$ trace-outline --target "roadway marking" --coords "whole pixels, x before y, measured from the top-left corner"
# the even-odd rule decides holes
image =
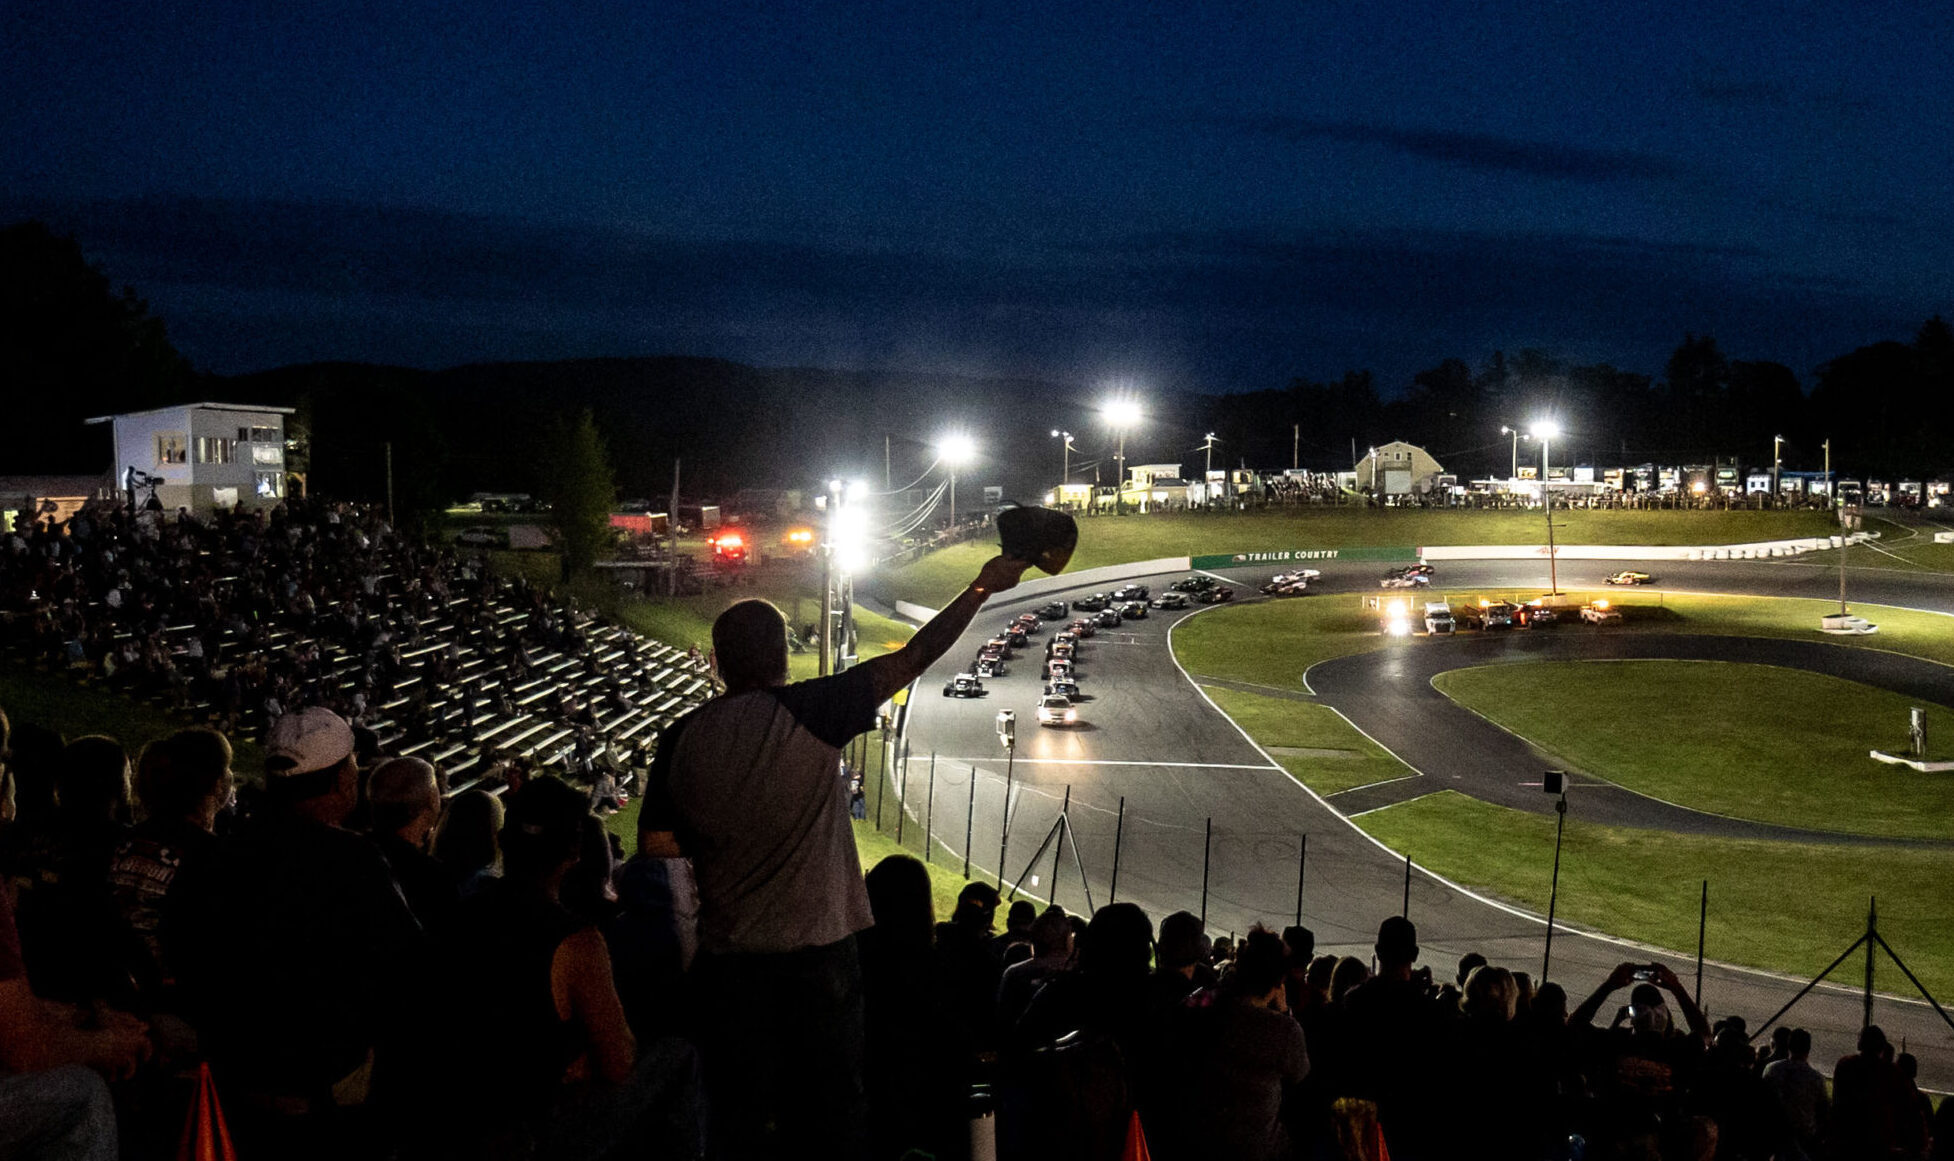
[[[1073,766],[1122,766],[1184,769],[1284,770],[1280,765],[1199,763],[1193,762],[1166,762],[1123,760],[1098,760],[1024,758],[1015,760],[1015,764]],[[1007,760],[995,757],[979,758],[951,757],[940,757],[939,761],[954,762],[969,765],[986,764],[993,765]]]

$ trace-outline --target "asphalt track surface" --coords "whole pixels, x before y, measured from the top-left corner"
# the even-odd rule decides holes
[[[1022,611],[1108,586],[1069,586],[1061,579],[992,600],[952,651],[919,682],[910,707],[902,803],[914,825],[930,825],[935,861],[994,880],[1079,911],[1117,898],[1140,903],[1155,920],[1174,910],[1205,911],[1210,933],[1240,933],[1257,921],[1279,928],[1301,913],[1322,952],[1367,957],[1379,920],[1405,910],[1418,926],[1425,960],[1442,976],[1468,950],[1540,977],[1546,927],[1542,917],[1466,891],[1407,863],[1346,820],[1370,800],[1341,794],[1336,806],[1302,787],[1208,701],[1172,657],[1168,634],[1179,621],[1210,610],[1160,611],[1086,640],[1079,652],[1080,725],[1042,729],[1034,723],[1044,652],[1037,636],[981,699],[939,697],[944,681],[969,667],[981,643]],[[1950,704],[1949,669],[1888,654],[1817,644],[1793,658],[1797,643],[1599,630],[1577,624],[1542,633],[1470,634],[1451,641],[1414,640],[1312,669],[1311,686],[1411,765],[1424,790],[1383,790],[1380,805],[1454,783],[1492,801],[1537,811],[1550,806],[1531,782],[1545,766],[1527,744],[1446,701],[1429,686],[1430,667],[1555,655],[1763,657],[1817,662],[1826,671]],[[1661,590],[1836,599],[1837,570],[1791,561],[1648,562]],[[1954,1035],[1882,956],[1874,1018],[1919,1057],[1924,1087],[1954,1090]],[[1562,924],[1553,933],[1551,974],[1577,1003],[1619,962],[1664,959],[1689,983],[1695,961]],[[1580,786],[1581,810],[1596,821],[1810,841],[1812,834],[1725,820],[1627,793]],[[1745,1014],[1754,1030],[1806,981],[1717,963],[1712,945],[1701,996],[1708,1012]],[[1829,984],[1808,995],[1784,1020],[1813,1031],[1823,1064],[1850,1050],[1862,1018],[1859,991]],[[1849,581],[1852,600],[1954,613],[1954,576],[1854,568]],[[1447,561],[1434,589],[1547,590],[1545,561]],[[1310,561],[1322,571],[1321,594],[1376,592],[1380,564]],[[1563,588],[1598,588],[1603,577],[1633,562],[1563,561],[1558,576]],[[1471,741],[1420,725],[1441,705],[1471,720]],[[1277,566],[1218,572],[1248,599]],[[1004,707],[1016,711],[1018,743],[1008,760],[994,721]],[[1814,933],[1814,942],[1843,951],[1859,932]],[[1180,573],[1130,577],[1159,595]],[[1360,708],[1382,686],[1400,701],[1396,708]],[[1068,793],[1070,826],[1059,852],[1051,844]],[[1864,977],[1857,958],[1832,976],[1841,986]]]

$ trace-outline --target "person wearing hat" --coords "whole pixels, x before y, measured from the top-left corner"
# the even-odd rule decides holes
[[[842,748],[877,723],[878,708],[948,651],[991,595],[1014,587],[1030,562],[999,555],[986,563],[969,586],[897,651],[829,676],[789,684],[787,622],[778,608],[762,600],[737,601],[718,617],[712,629],[713,659],[724,692],[678,720],[662,739],[647,780],[644,814],[677,836],[681,853],[692,859],[699,898],[696,1012],[717,1152],[733,1157],[782,1155],[794,1146],[816,1143],[827,1156],[854,1157],[864,1149],[863,999],[855,935],[873,923],[850,822],[847,784],[839,775]]]
[[[332,711],[314,706],[277,718],[267,733],[263,803],[253,822],[219,842],[208,857],[182,869],[166,903],[164,945],[239,1136],[282,1156],[331,1156],[349,1147],[344,1106],[362,1103],[375,1049],[395,1021],[395,1006],[422,965],[423,937],[381,853],[368,839],[341,827],[357,800],[353,729]]]

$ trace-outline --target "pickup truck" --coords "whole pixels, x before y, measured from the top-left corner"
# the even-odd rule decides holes
[[[1598,625],[1613,623],[1620,623],[1623,619],[1623,614],[1619,609],[1612,607],[1608,601],[1598,601],[1584,605],[1580,611],[1582,622]]]

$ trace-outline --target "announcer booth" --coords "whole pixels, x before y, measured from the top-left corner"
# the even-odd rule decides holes
[[[295,410],[287,407],[204,402],[87,419],[86,423],[110,425],[114,452],[112,475],[126,502],[173,512],[182,507],[201,517],[219,509],[269,508],[283,501],[288,487],[285,456],[286,420]]]

